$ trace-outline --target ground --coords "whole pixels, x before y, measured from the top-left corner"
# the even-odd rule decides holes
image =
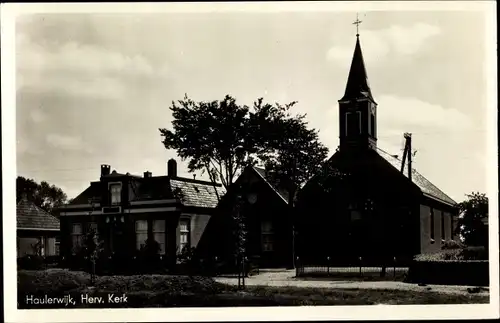
[[[246,287],[244,291],[236,289],[237,278],[218,278],[159,275],[109,276],[97,277],[96,282],[91,284],[90,275],[82,272],[76,272],[60,269],[50,269],[39,271],[18,270],[18,308],[65,308],[65,304],[35,305],[28,299],[71,295],[75,301],[70,307],[82,307],[86,308],[97,307],[103,308],[122,307],[134,308],[145,307],[206,307],[235,306],[287,306],[310,305],[361,305],[384,304],[456,304],[489,303],[489,293],[470,294],[462,287],[416,286],[399,282],[347,281],[299,280],[293,277],[293,271],[263,272],[259,275],[246,279]],[[108,303],[109,294],[126,295],[126,302]],[[83,301],[82,296],[102,298],[102,303],[89,303]]]
[[[344,274],[336,277],[312,278],[295,278],[295,270],[269,270],[267,271],[261,271],[259,275],[252,276],[245,279],[245,285],[250,286],[287,287],[310,288],[323,288],[349,290],[379,290],[396,291],[429,292],[458,295],[468,295],[468,286],[430,285],[420,286],[416,284],[405,283],[401,281],[392,281],[388,280],[380,281],[373,281],[371,275],[368,275],[364,272],[366,280],[355,277],[344,278]],[[235,277],[218,277],[214,280],[224,284],[233,285],[237,285],[238,281]],[[489,294],[487,287],[475,295],[488,296]],[[391,273],[388,269],[388,278],[391,278]],[[337,273],[343,269],[336,268]]]

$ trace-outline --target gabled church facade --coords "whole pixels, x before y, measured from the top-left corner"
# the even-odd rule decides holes
[[[304,258],[322,258],[331,257],[332,261],[344,259],[362,259],[377,261],[392,259],[409,259],[417,254],[439,251],[446,240],[458,239],[453,235],[457,210],[455,202],[415,170],[411,169],[409,175],[407,166],[401,171],[402,161],[377,147],[377,133],[384,130],[377,128],[377,104],[370,90],[359,38],[357,34],[356,44],[344,96],[339,101],[339,134],[340,144],[336,152],[325,164],[318,174],[311,179],[299,193],[296,205],[297,210],[296,229],[296,256]]]

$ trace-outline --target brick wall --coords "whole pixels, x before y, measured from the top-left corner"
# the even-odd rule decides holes
[[[446,212],[443,212],[444,217],[445,233],[445,240],[451,240],[452,235],[451,233],[452,229],[451,226],[451,217],[450,213]]]
[[[430,253],[440,251],[441,246],[440,237],[440,213],[434,211],[434,243],[432,243],[431,238],[431,208],[426,205],[420,205],[420,253]]]
[[[438,251],[441,250],[442,243],[441,224],[442,222],[441,217],[443,216],[443,212],[442,211],[437,209],[433,209],[434,213],[434,238],[435,242],[434,245],[436,245],[438,249]]]

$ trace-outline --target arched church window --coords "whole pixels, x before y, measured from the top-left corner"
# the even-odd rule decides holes
[[[361,113],[360,111],[356,111],[354,112],[347,112],[346,115],[346,136],[350,137],[351,136],[356,136],[360,134],[361,134]]]
[[[374,137],[376,136],[375,129],[376,126],[375,117],[374,113],[370,113],[370,134],[373,138]]]
[[[434,234],[435,228],[435,222],[434,224],[435,218],[434,209],[432,208],[430,208],[430,236],[431,240],[434,240],[435,238]]]

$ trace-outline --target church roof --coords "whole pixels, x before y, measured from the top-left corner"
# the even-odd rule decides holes
[[[357,36],[356,43],[350,69],[347,83],[344,96],[342,97],[341,101],[354,99],[367,98],[374,102],[369,85],[365,65],[358,35]]]
[[[427,179],[413,168],[411,181],[416,184],[420,189],[422,193],[432,198],[445,203],[455,205],[456,202]],[[401,170],[401,166],[402,162],[399,158],[395,157],[378,148],[377,153],[393,166],[399,170]],[[403,172],[404,176],[408,177],[408,165],[406,162]]]
[[[17,229],[25,230],[29,230],[60,231],[60,224],[58,219],[45,211],[30,201],[24,196],[18,203],[16,209]]]
[[[350,172],[356,169],[362,169],[370,166],[370,172],[377,172],[381,171],[385,173],[384,168],[379,168],[383,165],[392,166],[395,171],[391,174],[400,174],[400,177],[408,179],[408,170],[406,164],[403,173],[401,173],[401,165],[402,161],[398,158],[380,149],[375,150],[367,150],[360,155],[352,155],[348,152],[337,151],[322,168],[323,171],[318,172],[313,178],[308,181],[304,189],[309,186],[317,187],[317,183],[323,181],[331,176],[336,177],[343,172]],[[454,207],[457,203],[426,178],[414,169],[412,169],[412,176],[411,181],[416,188],[427,197],[437,201]],[[332,168],[329,166],[335,166]]]

